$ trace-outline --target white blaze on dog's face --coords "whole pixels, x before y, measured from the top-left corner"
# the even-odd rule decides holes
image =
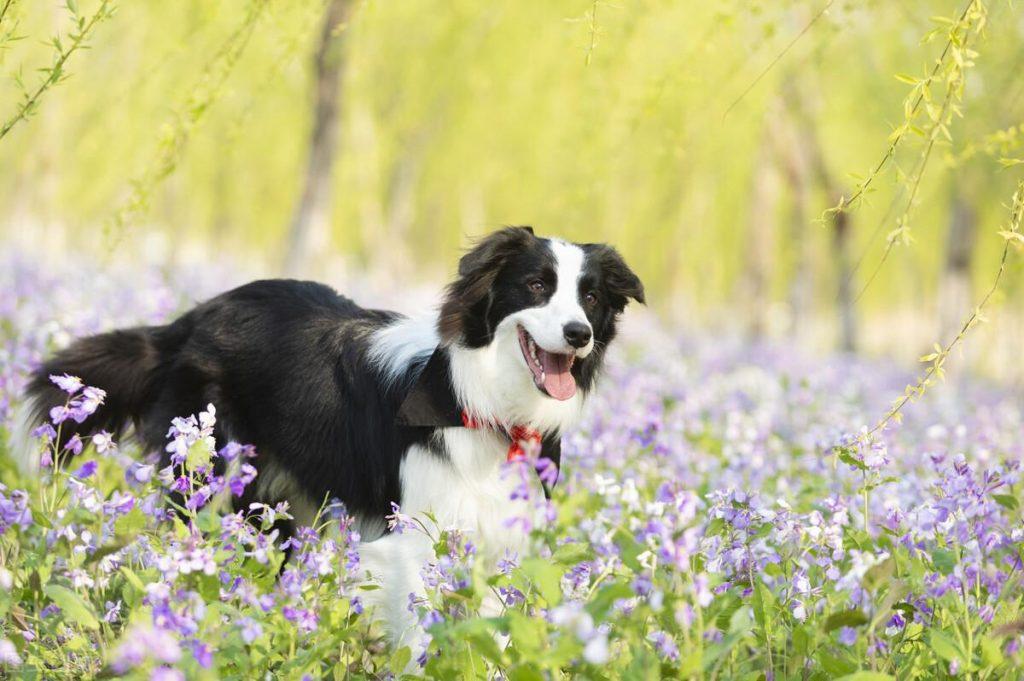
[[[489,390],[497,393],[486,412],[500,419],[530,419],[540,409],[553,410],[552,402],[569,402],[591,388],[605,348],[614,336],[617,318],[630,298],[643,302],[643,285],[613,248],[600,244],[578,244],[536,237],[529,228],[506,228],[487,237],[460,261],[459,277],[449,288],[438,325],[443,339],[454,349],[469,350],[469,357],[459,358],[453,354],[453,373],[456,384],[471,381],[473,376],[487,381]],[[467,384],[466,391],[476,393]]]

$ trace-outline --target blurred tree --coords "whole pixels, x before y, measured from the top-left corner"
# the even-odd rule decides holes
[[[971,281],[971,265],[977,240],[977,213],[972,196],[974,192],[970,177],[961,176],[950,189],[950,206],[943,268],[940,276],[939,303],[939,337],[946,338],[956,333],[964,315],[973,305],[973,289]]]
[[[288,235],[284,265],[285,272],[293,276],[300,273],[313,251],[323,249],[328,244],[332,202],[332,184],[338,141],[344,59],[342,34],[350,17],[353,0],[329,0],[326,8],[320,36],[314,58],[314,94],[312,127],[308,147],[307,163],[300,197],[294,209]]]
[[[963,199],[978,217],[968,271],[978,282],[999,262],[999,243],[986,227],[997,223],[1018,171],[1001,171],[998,159],[1023,157],[1024,81],[1016,76],[1024,54],[1020,8],[994,1],[985,33],[970,32],[970,50],[946,47],[952,25],[962,46],[966,0],[861,3],[845,0],[600,3],[584,0],[481,3],[477,0],[377,2],[245,0],[122,3],[67,63],[66,78],[39,98],[46,119],[12,126],[0,149],[0,229],[35,246],[50,237],[83,252],[154,250],[169,259],[210,261],[209,253],[232,247],[261,270],[302,270],[305,255],[324,253],[356,268],[401,270],[403,280],[445,276],[465,238],[507,223],[533,223],[541,233],[616,244],[649,285],[653,307],[668,308],[694,323],[787,332],[821,349],[842,347],[914,356],[934,339],[950,264],[954,205],[948,193],[969,169],[944,157],[977,156],[978,187]],[[10,11],[0,22],[0,102],[9,102],[0,124],[17,112],[25,84],[31,92],[54,62],[55,48],[39,39],[52,34],[54,3],[0,0]],[[873,182],[847,223],[813,219],[841,194],[851,195],[870,176]],[[896,248],[868,287],[890,234],[909,204],[914,245]],[[96,236],[113,212],[121,239]],[[78,0],[81,16],[92,17],[103,0]],[[904,123],[928,83],[929,96]],[[15,19],[22,40],[6,40]],[[917,170],[930,144],[928,171]],[[1011,266],[1005,286],[1021,277]],[[340,34],[352,12],[359,20]],[[49,214],[53,233],[41,230]]]

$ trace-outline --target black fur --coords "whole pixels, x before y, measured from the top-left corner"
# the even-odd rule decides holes
[[[80,339],[39,368],[28,392],[41,412],[65,399],[47,376],[68,373],[107,391],[107,403],[81,426],[69,422],[61,437],[103,429],[119,432],[131,422],[147,451],[163,451],[171,418],[196,413],[212,402],[217,408],[217,444],[232,440],[256,446],[258,470],[268,459],[289,472],[313,503],[337,497],[355,514],[380,518],[390,512],[390,502],[402,502],[399,467],[407,449],[416,442],[436,449],[433,427],[402,422],[398,411],[419,377],[427,358],[420,357],[405,369],[399,381],[386,381],[369,358],[371,333],[399,318],[395,312],[365,309],[321,284],[289,280],[269,280],[250,283],[202,303],[168,325],[121,330]],[[508,313],[545,302],[526,285],[532,278],[554,278],[554,259],[546,241],[537,238],[529,228],[507,228],[488,237],[460,261],[459,278],[450,286],[438,322],[442,343],[435,356],[447,376],[447,351],[456,342],[472,348],[488,344],[496,324]],[[596,292],[597,304],[584,306],[598,342],[593,353],[572,368],[582,390],[590,388],[627,297],[643,301],[643,286],[612,248],[586,244],[587,264],[578,295]]]

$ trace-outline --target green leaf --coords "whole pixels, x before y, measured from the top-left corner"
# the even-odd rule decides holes
[[[1003,663],[1004,659],[999,643],[993,639],[986,636],[981,639],[980,643],[981,655],[984,665],[988,667],[996,667]]]
[[[141,530],[145,528],[147,520],[145,515],[137,506],[130,511],[116,520],[114,526],[115,534],[123,537],[132,538],[136,537]]]
[[[617,600],[628,598],[635,595],[628,585],[618,582],[613,582],[601,588],[585,607],[588,613],[598,621],[602,621],[607,613]]]
[[[951,662],[955,660],[963,662],[967,659],[956,642],[950,636],[939,630],[934,630],[929,633],[929,642],[932,649],[938,656],[947,661]]]
[[[763,629],[771,623],[770,612],[770,605],[772,601],[772,596],[763,582],[757,580],[754,585],[753,594],[753,606],[756,624]]]
[[[794,654],[801,659],[806,657],[811,648],[812,636],[807,626],[798,626],[794,628],[792,636]]]
[[[743,601],[737,596],[730,593],[721,610],[716,617],[715,622],[718,629],[724,631],[729,631],[733,614],[743,605]]]
[[[543,619],[527,617],[518,612],[510,612],[508,616],[509,632],[512,640],[519,652],[529,656],[540,651],[546,638],[547,630],[546,624]]]
[[[646,550],[644,546],[640,545],[635,539],[630,532],[620,528],[616,531],[615,538],[616,543],[619,547],[622,560],[627,567],[635,572],[639,572],[643,570],[643,566],[639,563],[638,556]]]
[[[544,681],[544,677],[538,669],[533,664],[527,663],[513,668],[509,670],[509,677],[510,681]]]
[[[957,560],[956,554],[952,550],[938,548],[933,551],[931,555],[933,565],[937,571],[944,575],[951,574],[956,564]]]
[[[556,549],[552,556],[553,560],[563,565],[574,565],[587,558],[591,555],[591,551],[587,545],[580,543],[569,543],[561,546]]]
[[[523,561],[522,571],[533,583],[539,593],[550,606],[557,605],[562,599],[561,581],[564,572],[561,567],[546,560],[538,558],[534,558]]]
[[[50,584],[43,588],[45,593],[55,604],[60,607],[65,618],[88,629],[95,630],[99,628],[99,624],[90,605],[75,592],[65,587],[54,584]]]
[[[829,676],[830,678],[834,678],[849,674],[855,671],[857,667],[855,663],[845,657],[841,657],[834,655],[827,650],[821,648],[816,655],[816,657],[822,668]]]
[[[405,671],[405,669],[411,658],[411,652],[408,646],[404,646],[393,652],[390,661],[390,667],[393,673],[400,675]]]
[[[131,569],[126,566],[121,566],[120,571],[125,577],[128,582],[136,589],[141,592],[145,592],[145,586],[139,577]]]
[[[199,440],[189,448],[186,457],[186,465],[189,470],[194,470],[200,467],[204,467],[210,464],[212,457],[212,451],[208,444],[203,440]]]
[[[868,622],[867,616],[861,611],[857,609],[853,609],[841,612],[834,613],[827,618],[824,627],[824,632],[830,632],[843,627],[856,627],[864,624]]]
[[[843,448],[839,450],[838,456],[839,460],[859,470],[864,471],[869,470],[867,466],[860,460],[853,456],[851,450]]]
[[[1011,495],[1001,494],[994,494],[993,497],[998,504],[1010,510],[1017,510],[1019,506],[1019,503],[1015,497]]]

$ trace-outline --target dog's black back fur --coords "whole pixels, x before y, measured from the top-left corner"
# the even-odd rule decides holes
[[[38,371],[28,392],[40,409],[64,402],[64,395],[47,379],[50,374],[69,373],[108,392],[107,403],[81,425],[68,422],[61,439],[103,428],[118,432],[130,421],[148,451],[163,451],[169,422],[177,416],[197,413],[212,402],[217,408],[217,444],[230,440],[257,445],[259,458],[280,461],[315,504],[329,497],[341,499],[352,512],[379,517],[389,512],[389,501],[400,501],[399,474],[402,453],[414,442],[429,444],[430,428],[395,428],[395,416],[401,401],[422,362],[412,365],[402,381],[383,382],[368,360],[366,336],[397,317],[393,312],[363,309],[325,285],[288,280],[269,280],[250,283],[205,302],[167,326],[142,327],[84,338],[57,354]]]

